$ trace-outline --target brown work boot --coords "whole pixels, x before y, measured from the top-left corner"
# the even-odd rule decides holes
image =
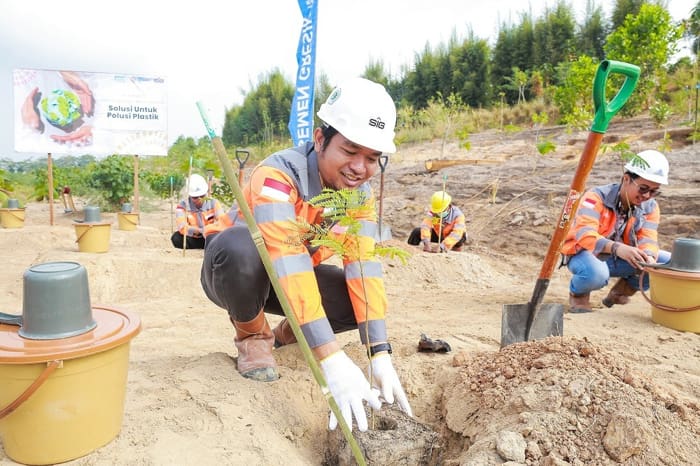
[[[592,308],[590,302],[590,293],[579,294],[575,294],[570,292],[569,299],[569,313],[585,313],[592,312]]]
[[[274,347],[276,348],[297,342],[296,336],[294,334],[291,326],[285,317],[272,331],[274,338]]]
[[[274,337],[262,310],[252,321],[242,322],[231,320],[236,330],[236,336],[234,342],[238,350],[237,368],[243,377],[259,381],[273,381],[279,378],[276,363],[272,353]]]
[[[615,284],[610,290],[607,296],[602,301],[603,305],[609,308],[616,304],[623,305],[629,303],[629,297],[635,294],[638,291],[630,286],[626,279],[620,277]]]

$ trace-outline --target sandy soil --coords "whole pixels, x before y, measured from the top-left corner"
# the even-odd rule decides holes
[[[629,304],[582,315],[564,314],[564,336],[500,349],[502,305],[528,302],[549,240],[587,135],[554,128],[544,133],[558,146],[554,154],[535,156],[534,132],[505,135],[493,132],[473,135],[471,152],[438,142],[401,148],[387,166],[384,181],[383,221],[394,237],[386,243],[413,252],[407,265],[387,260],[384,266],[390,306],[388,324],[396,364],[416,417],[393,425],[384,437],[361,436],[369,464],[516,465],[696,464],[700,443],[700,335],[660,326],[651,320],[650,305],[637,293]],[[144,328],[132,341],[122,430],[115,440],[68,465],[260,464],[273,465],[350,464],[339,452],[340,433],[327,433],[327,405],[296,344],[275,350],[282,378],[266,385],[243,379],[236,373],[233,331],[225,313],[206,299],[198,282],[202,251],[174,251],[169,241],[172,224],[169,203],[143,203],[137,231],[119,231],[114,213],[103,213],[103,220],[113,222],[108,253],[78,253],[72,217],[55,205],[55,226],[49,226],[49,204],[28,204],[23,229],[0,229],[3,256],[0,286],[0,312],[22,313],[22,273],[33,264],[61,260],[79,261],[88,271],[92,304],[131,310],[140,316]],[[669,153],[672,183],[659,199],[662,208],[661,245],[669,250],[675,238],[696,237],[700,210],[698,148],[684,144],[685,127],[673,129],[673,148]],[[444,184],[467,215],[470,243],[464,252],[439,255],[424,253],[404,243],[429,197]],[[658,146],[662,134],[646,119],[612,122],[604,143],[627,140],[634,151]],[[587,185],[610,183],[618,177],[621,164],[612,154],[600,154]],[[555,270],[544,302],[566,303],[568,270]],[[363,368],[366,360],[355,331],[337,336],[350,356]],[[456,165],[434,173],[425,170],[425,160],[438,159],[487,159],[490,163]],[[450,343],[450,353],[428,353],[416,351],[421,334]],[[15,464],[0,450],[1,465]],[[606,289],[592,295],[598,304]],[[372,180],[378,190],[381,178]]]

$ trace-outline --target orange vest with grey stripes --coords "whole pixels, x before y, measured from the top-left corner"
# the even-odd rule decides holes
[[[466,232],[466,221],[463,212],[457,206],[450,206],[447,216],[443,218],[436,216],[428,209],[426,212],[421,224],[421,240],[431,240],[431,230],[435,231],[436,235],[442,235],[442,241],[447,249],[451,249],[462,237]],[[440,231],[440,224],[442,221],[442,228]]]
[[[221,217],[226,215],[219,201],[212,198],[205,199],[201,207],[196,206],[188,196],[188,199],[180,201],[175,210],[175,217],[176,229],[184,236],[193,236],[196,231],[203,231],[207,225],[214,223]]]
[[[584,249],[589,251],[596,255],[600,254],[607,243],[617,241],[637,247],[657,259],[659,250],[657,233],[660,219],[660,209],[655,199],[650,199],[641,203],[639,207],[634,207],[628,219],[616,233],[615,229],[619,214],[616,208],[620,190],[620,184],[611,184],[605,186],[594,188],[586,192],[579,203],[576,214],[561,251],[565,255],[573,255]]]
[[[243,193],[263,237],[283,289],[298,321],[305,333],[325,332],[329,330],[313,268],[336,253],[325,246],[315,248],[301,240],[298,219],[313,225],[323,224],[322,208],[314,207],[308,201],[322,192],[316,153],[311,142],[303,146],[285,150],[271,155],[253,169]],[[385,314],[387,305],[381,263],[366,252],[374,251],[377,228],[375,202],[369,183],[365,183],[358,188],[367,194],[366,208],[358,212],[347,212],[362,224],[359,234],[350,238],[345,238],[344,230],[338,225],[332,225],[330,229],[332,235],[351,244],[342,260],[348,289],[355,316],[361,330],[360,334],[362,342],[386,341]],[[210,235],[234,224],[246,224],[243,215],[234,207],[222,221],[207,228],[205,234]],[[322,339],[324,335],[314,335]]]

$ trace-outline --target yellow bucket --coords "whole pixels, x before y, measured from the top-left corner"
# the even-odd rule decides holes
[[[0,210],[0,223],[3,228],[22,228],[24,224],[25,216],[25,209],[13,208],[4,208]]]
[[[139,222],[139,213],[122,212],[117,213],[118,219],[118,225],[120,230],[131,231],[135,230]]]
[[[93,330],[73,337],[49,340],[28,340],[18,335],[17,326],[0,324],[0,440],[7,456],[19,463],[38,465],[60,463],[83,456],[113,440],[121,429],[126,389],[130,341],[141,329],[140,319],[134,314],[104,307],[94,307],[93,312],[97,325]]]
[[[644,270],[649,274],[650,298],[642,290],[642,295],[651,305],[652,320],[661,325],[678,330],[700,333],[700,272],[689,272],[649,267]]]
[[[109,247],[111,232],[111,224],[107,223],[75,223],[75,227],[79,252],[94,252],[98,253],[107,252]]]

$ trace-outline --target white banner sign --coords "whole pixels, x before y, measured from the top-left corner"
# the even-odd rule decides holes
[[[150,155],[167,155],[167,90],[164,78],[132,75],[67,71],[21,69],[13,71],[14,89],[15,151],[20,152],[45,153],[75,155],[102,155],[121,154]]]

